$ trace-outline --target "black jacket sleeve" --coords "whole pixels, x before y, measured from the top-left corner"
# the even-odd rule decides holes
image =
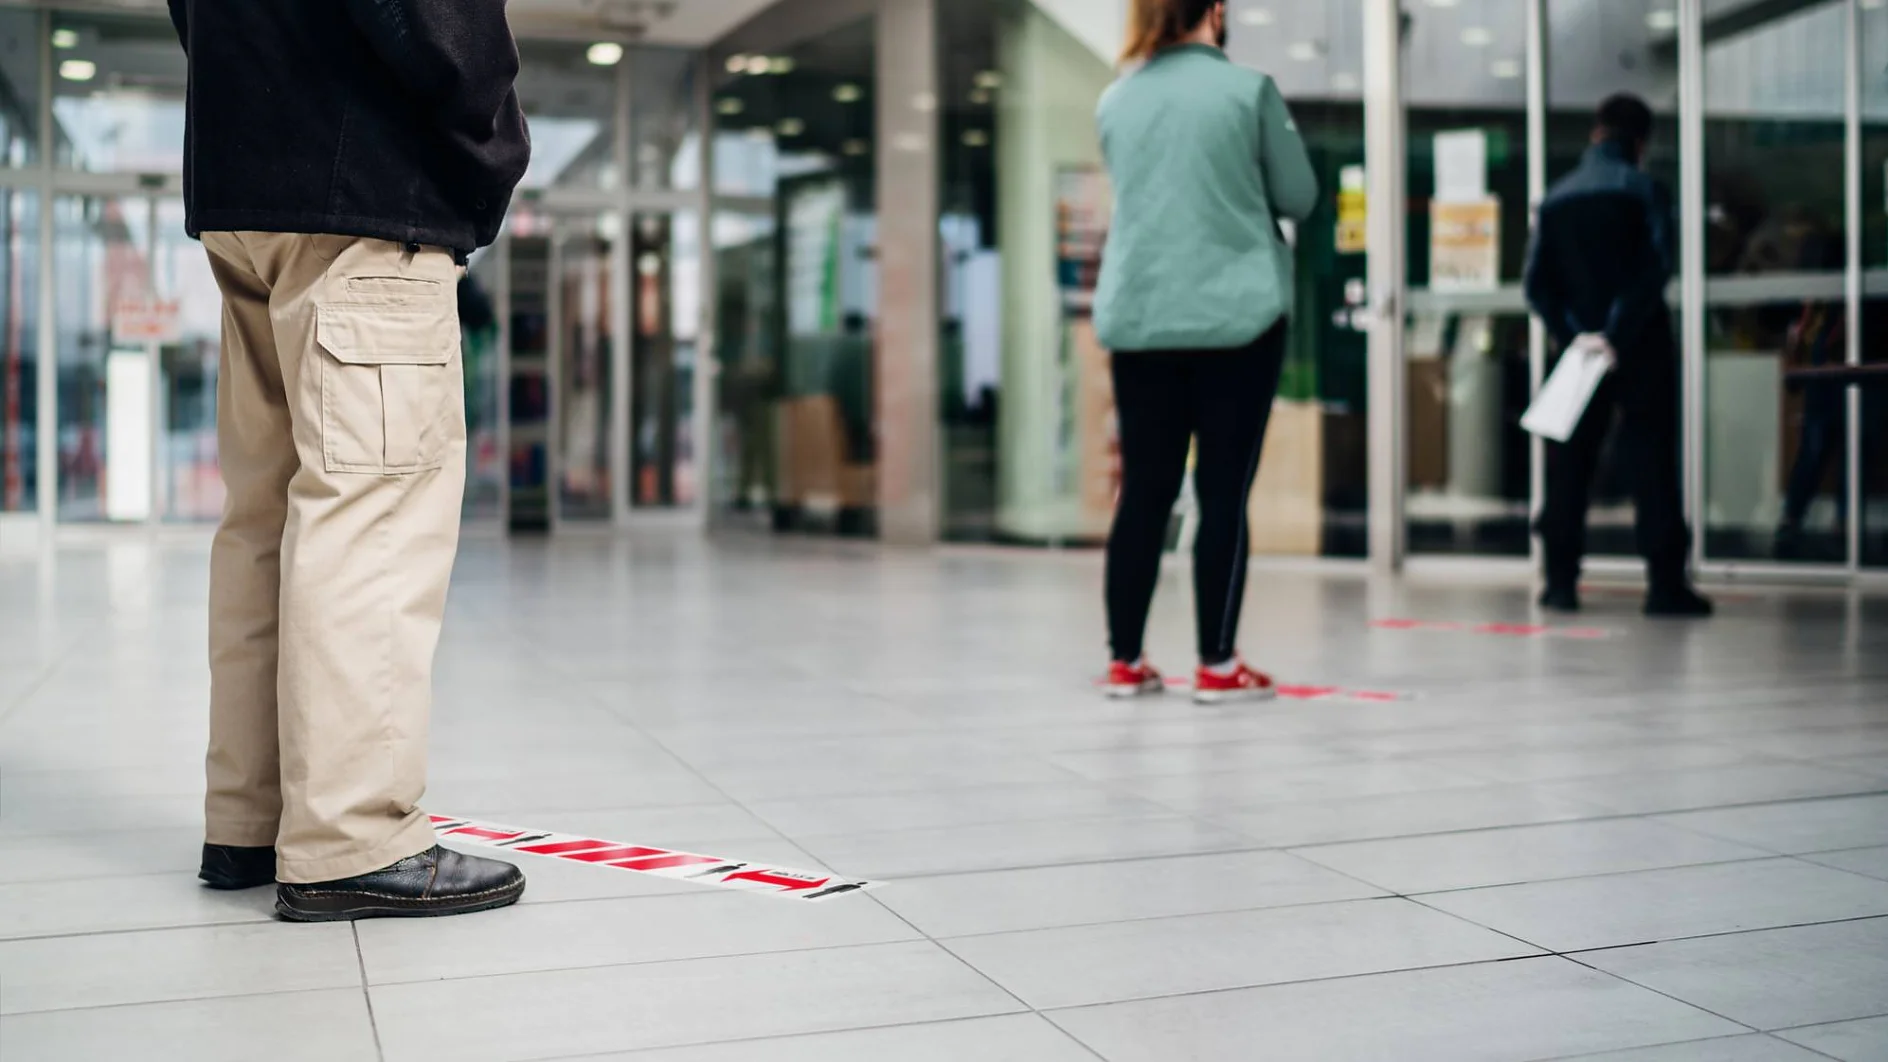
[[[1551,337],[1563,348],[1572,343],[1577,331],[1573,323],[1570,305],[1566,295],[1564,281],[1559,272],[1556,259],[1545,245],[1549,238],[1547,213],[1544,207],[1537,215],[1535,230],[1529,243],[1524,278],[1524,290],[1529,306],[1540,319]]]
[[[1663,307],[1667,288],[1675,270],[1673,209],[1664,187],[1646,177],[1639,191],[1646,213],[1648,248],[1645,259],[1629,266],[1633,271],[1633,278],[1611,307],[1604,333],[1616,352],[1639,340],[1642,331]]]
[[[515,87],[520,64],[518,50],[507,21],[504,0],[344,0],[351,19],[398,82],[410,92],[419,108],[432,116],[441,130],[470,164],[465,176],[472,185],[468,205],[477,212],[482,236],[493,236],[529,159],[528,135]]]

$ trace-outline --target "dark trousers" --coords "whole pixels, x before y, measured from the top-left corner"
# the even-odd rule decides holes
[[[1194,479],[1201,520],[1193,556],[1199,654],[1203,662],[1217,664],[1233,656],[1248,556],[1247,504],[1282,369],[1287,330],[1283,321],[1253,343],[1233,350],[1131,352],[1114,354],[1112,363],[1120,430],[1122,487],[1107,551],[1106,596],[1113,653],[1117,660],[1134,661],[1142,655],[1144,633],[1177,496],[1184,481],[1191,442],[1199,440]]]
[[[1590,492],[1605,439],[1617,417],[1620,427],[1617,458],[1629,469],[1635,504],[1637,546],[1648,563],[1649,580],[1656,589],[1685,583],[1691,535],[1684,521],[1680,476],[1679,373],[1676,357],[1656,355],[1637,360],[1622,357],[1621,366],[1604,380],[1568,443],[1547,443],[1545,501],[1537,526],[1543,542],[1547,580],[1551,586],[1572,588],[1578,583],[1585,553]]]

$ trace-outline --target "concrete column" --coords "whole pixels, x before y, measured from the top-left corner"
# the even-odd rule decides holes
[[[896,545],[928,545],[938,539],[941,517],[941,438],[938,392],[939,326],[939,68],[936,0],[882,0],[877,21],[877,183],[879,302],[874,366],[877,497],[880,538]]]

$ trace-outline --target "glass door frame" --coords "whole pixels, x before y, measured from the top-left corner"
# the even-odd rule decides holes
[[[1365,46],[1364,89],[1368,194],[1369,388],[1369,568],[1380,573],[1398,573],[1409,566],[1407,492],[1409,456],[1405,319],[1411,302],[1406,263],[1407,112],[1400,0],[1357,0],[1362,4]],[[1704,0],[1677,0],[1681,261],[1675,286],[1679,301],[1683,411],[1681,423],[1686,520],[1693,530],[1692,567],[1706,576],[1788,582],[1869,584],[1883,575],[1861,564],[1864,511],[1861,394],[1847,389],[1847,562],[1838,564],[1781,564],[1713,559],[1705,548],[1707,279],[1705,254],[1706,192]],[[1864,298],[1862,132],[1862,0],[1834,0],[1845,12],[1845,254],[1846,363],[1862,364],[1861,310]],[[1529,205],[1538,205],[1547,190],[1548,71],[1552,61],[1546,0],[1522,0],[1526,5],[1526,101]],[[1530,319],[1528,356],[1532,389],[1537,392],[1546,368],[1547,340],[1539,321]],[[1530,510],[1539,512],[1544,486],[1544,446],[1537,437],[1530,442]],[[1631,575],[1642,569],[1639,559],[1599,557],[1588,562],[1594,572]],[[1513,568],[1520,559],[1485,557],[1469,562],[1487,568]],[[1424,558],[1417,566],[1460,564],[1454,557]],[[1537,570],[1540,544],[1534,539],[1527,562]]]

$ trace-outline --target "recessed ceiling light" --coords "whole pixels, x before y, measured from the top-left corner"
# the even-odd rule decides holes
[[[771,67],[769,57],[757,55],[746,58],[746,72],[752,75],[764,75],[768,73]]]
[[[1238,18],[1241,23],[1250,26],[1263,26],[1273,24],[1274,16],[1270,10],[1262,7],[1250,7],[1244,9],[1239,13]]]
[[[783,137],[796,137],[801,135],[805,132],[806,126],[803,120],[791,117],[780,120],[776,127],[776,131]]]
[[[1655,31],[1669,31],[1675,29],[1679,23],[1676,11],[1664,9],[1650,11],[1646,16],[1646,22],[1649,28]]]
[[[833,90],[833,97],[837,102],[846,103],[858,102],[863,97],[863,92],[859,85],[849,83],[842,83]]]
[[[1427,0],[1429,6],[1437,8],[1453,8],[1459,6],[1460,0]]]
[[[986,90],[993,90],[1001,86],[1003,79],[999,72],[992,70],[987,70],[978,73],[974,80],[977,87]]]
[[[769,60],[767,72],[776,75],[783,75],[791,73],[796,67],[796,63],[791,57],[774,57]]]
[[[1331,79],[1331,87],[1338,91],[1354,91],[1360,87],[1360,79],[1354,74],[1345,72],[1333,75]]]
[[[965,132],[962,137],[962,141],[966,146],[979,148],[988,146],[990,142],[990,137],[987,131],[979,129],[972,129]]]
[[[77,82],[86,82],[95,78],[97,71],[96,64],[90,60],[76,59],[69,59],[62,62],[59,67],[59,73],[62,79]]]
[[[622,60],[624,53],[623,44],[611,41],[604,41],[591,44],[586,52],[586,57],[589,63],[598,66],[614,66]]]
[[[1519,78],[1522,73],[1522,64],[1516,60],[1510,59],[1506,60],[1497,60],[1491,64],[1490,72],[1493,77],[1504,80]]]
[[[1472,26],[1464,29],[1461,34],[1462,43],[1471,47],[1485,47],[1491,45],[1494,41],[1494,34],[1485,27]]]
[[[842,146],[843,153],[849,156],[861,156],[869,153],[869,144],[863,139],[848,139]]]
[[[745,109],[744,101],[737,98],[722,98],[717,103],[716,108],[718,113],[725,116],[732,116],[742,114]]]
[[[69,49],[76,48],[80,41],[79,35],[76,30],[68,28],[60,28],[53,31],[50,38],[52,46],[57,49]]]
[[[912,108],[921,113],[931,113],[936,111],[938,107],[938,100],[935,94],[928,92],[922,92],[913,96],[911,102]]]
[[[987,106],[992,102],[993,97],[990,91],[981,88],[972,90],[969,96],[969,102],[976,106]]]
[[[1316,60],[1320,54],[1320,49],[1315,42],[1302,41],[1292,43],[1287,50],[1288,57],[1295,61],[1306,62]]]
[[[726,61],[726,68],[729,73],[739,74],[746,72],[749,61],[749,57],[744,54],[735,54],[728,57]]]

